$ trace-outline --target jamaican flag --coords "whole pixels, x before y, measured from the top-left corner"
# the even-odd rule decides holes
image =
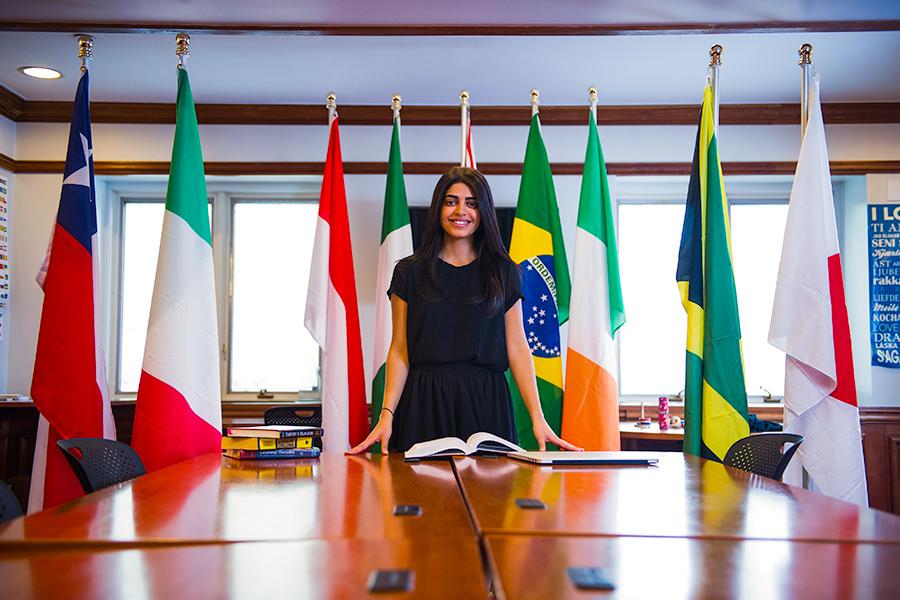
[[[539,117],[536,108],[532,115],[511,241],[510,256],[520,269],[524,327],[533,358],[541,404],[548,423],[558,435],[561,427],[563,387],[560,334],[559,328],[568,318],[571,285],[559,217],[559,212],[547,152],[542,139]],[[509,381],[520,445],[531,450],[538,447],[533,435],[530,417],[509,370],[506,375]]]
[[[687,319],[684,452],[720,461],[733,443],[749,434],[746,391],[744,382],[738,309],[730,246],[730,231],[728,210],[714,127],[711,88],[707,86],[704,92],[700,122],[692,164],[676,277]]]

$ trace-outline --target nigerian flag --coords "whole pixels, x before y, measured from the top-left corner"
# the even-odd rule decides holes
[[[373,428],[380,416],[384,393],[386,362],[392,334],[391,303],[387,293],[397,261],[413,253],[412,239],[406,191],[403,177],[400,147],[400,123],[399,110],[395,110],[389,159],[382,225],[381,242],[378,259],[375,300],[375,345],[373,359],[372,403],[371,424]]]
[[[720,461],[733,443],[749,434],[747,400],[743,372],[740,325],[731,253],[729,217],[713,119],[712,92],[708,85],[705,89],[689,185],[676,277],[687,319],[684,452]]]
[[[511,241],[510,256],[520,269],[523,299],[523,323],[533,358],[541,404],[548,424],[559,435],[561,424],[563,385],[560,333],[559,328],[568,318],[571,285],[559,217],[559,212],[547,152],[542,139],[538,111],[534,105],[526,151]],[[537,447],[532,430],[530,417],[510,373],[507,372],[513,404],[520,445],[531,450]]]

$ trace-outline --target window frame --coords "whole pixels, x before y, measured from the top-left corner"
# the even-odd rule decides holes
[[[617,244],[619,239],[619,210],[621,205],[684,205],[689,180],[688,176],[670,177],[641,177],[619,177],[616,181],[616,197],[614,201],[615,228]],[[729,223],[731,219],[731,207],[735,205],[758,205],[789,204],[792,176],[736,176],[725,178],[729,209]],[[653,394],[621,394],[621,371],[622,359],[620,339],[621,335],[627,335],[627,322],[614,340],[617,363],[617,382],[619,386],[619,404],[623,406],[646,405],[652,407],[656,405],[659,397],[666,396],[675,401],[683,401],[683,390],[668,390]],[[778,402],[764,402],[765,395],[759,394],[747,394],[748,405],[764,404],[771,406],[783,405],[783,395],[772,395]],[[840,182],[834,182],[836,211],[840,213],[842,196]],[[674,272],[672,272],[672,286],[676,285]]]
[[[247,402],[321,401],[321,374],[317,386],[311,391],[287,392],[272,392],[273,398],[260,398],[257,392],[230,392],[231,321],[233,280],[233,207],[238,201],[275,202],[290,200],[306,203],[318,203],[322,177],[251,178],[219,178],[207,176],[207,195],[212,206],[211,232],[216,286],[217,322],[221,347],[219,351],[220,385],[221,400]],[[164,202],[166,196],[167,176],[121,176],[100,179],[107,187],[102,207],[108,225],[101,240],[104,250],[101,268],[104,278],[108,279],[109,296],[102,300],[108,304],[102,314],[108,315],[105,325],[108,354],[106,359],[111,400],[134,400],[136,392],[124,392],[119,389],[121,340],[124,263],[123,256],[124,217],[125,205],[130,202]],[[323,358],[320,350],[318,368],[320,373]]]

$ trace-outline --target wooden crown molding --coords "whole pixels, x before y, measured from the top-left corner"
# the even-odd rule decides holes
[[[278,104],[196,104],[198,123],[222,125],[326,125],[328,112],[320,105]],[[636,126],[641,125],[697,125],[699,112],[697,105],[600,105],[598,109],[598,123],[602,125]],[[175,122],[175,105],[166,103],[91,102],[92,123],[147,124],[171,124]],[[800,104],[778,104],[725,104],[720,107],[720,123],[724,125],[797,125],[800,121]],[[900,102],[876,103],[823,103],[823,116],[827,124],[875,124],[900,123]],[[478,126],[522,126],[529,122],[531,107],[524,106],[472,106],[471,111],[472,123]],[[70,122],[71,102],[39,101],[20,101],[14,120],[21,122]],[[402,109],[403,125],[459,126],[459,108],[455,106],[407,106]],[[338,108],[343,125],[391,125],[393,113],[387,105],[345,105]],[[540,111],[542,125],[584,125],[587,106],[543,106]],[[4,104],[0,94],[0,113]]]
[[[0,85],[0,115],[14,121],[18,121],[20,116],[26,105],[25,99],[4,87]]]
[[[900,20],[852,20],[797,22],[770,21],[725,23],[659,23],[639,24],[633,23],[576,25],[514,25],[492,24],[443,25],[431,24],[409,25],[354,25],[270,23],[266,24],[238,23],[191,23],[179,22],[137,23],[74,21],[65,23],[42,21],[0,21],[0,31],[93,33],[172,34],[184,31],[194,34],[247,35],[338,36],[364,37],[369,36],[403,37],[408,36],[583,36],[697,35],[703,34],[815,33],[832,32],[872,32],[900,30]]]
[[[205,162],[206,175],[322,175],[325,162]],[[99,175],[166,175],[169,171],[169,161],[94,161],[95,173]],[[689,175],[691,164],[686,162],[622,163],[606,163],[609,175]],[[725,175],[749,175],[794,174],[796,162],[724,162],[722,168]],[[861,175],[871,173],[900,173],[900,161],[831,161],[831,175]],[[0,166],[18,174],[63,173],[64,161],[15,160],[0,154]],[[402,167],[405,175],[439,175],[457,163],[423,162],[405,162]],[[378,175],[387,173],[387,162],[344,162],[344,173],[351,175]],[[479,162],[479,170],[488,175],[520,175],[522,163],[501,163]],[[583,163],[551,163],[551,169],[554,175],[582,175]]]

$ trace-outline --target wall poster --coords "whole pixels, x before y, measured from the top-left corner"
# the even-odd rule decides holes
[[[871,339],[872,365],[891,368],[900,368],[900,204],[868,204],[869,240],[870,323]]]

